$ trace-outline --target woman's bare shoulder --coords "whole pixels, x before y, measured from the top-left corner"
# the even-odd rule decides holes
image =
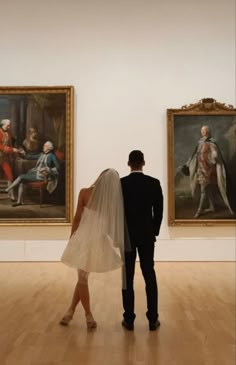
[[[79,199],[82,200],[85,205],[86,205],[86,204],[88,201],[90,197],[93,190],[93,187],[88,187],[90,188],[82,188],[80,191],[79,195]]]
[[[93,188],[94,187],[85,187],[87,188],[83,188],[80,190],[80,194],[84,195],[82,194],[88,194],[92,192]]]

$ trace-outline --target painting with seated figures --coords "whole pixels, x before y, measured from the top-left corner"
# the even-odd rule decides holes
[[[73,160],[72,141],[73,119],[73,86],[39,87],[30,87],[0,87],[0,225],[51,225],[70,224],[72,220],[72,182]]]

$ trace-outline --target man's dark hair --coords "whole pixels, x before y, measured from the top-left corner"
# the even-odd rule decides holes
[[[143,165],[144,161],[144,154],[139,150],[133,150],[129,155],[129,161],[128,161],[130,166],[136,168],[141,167]]]

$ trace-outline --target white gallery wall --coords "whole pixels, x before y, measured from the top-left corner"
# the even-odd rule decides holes
[[[0,82],[2,86],[40,86],[73,85],[75,89],[74,132],[74,187],[75,204],[80,188],[89,185],[103,168],[114,167],[123,176],[129,173],[127,165],[128,153],[133,149],[140,149],[144,152],[146,162],[145,173],[160,178],[165,200],[164,218],[155,254],[157,260],[235,260],[236,238],[236,226],[214,227],[167,227],[167,141],[166,108],[179,108],[183,105],[196,102],[205,97],[212,97],[220,102],[235,105],[235,0],[46,0],[10,0],[1,2],[0,23]],[[0,226],[0,261],[20,260],[58,260],[69,236],[71,226]]]

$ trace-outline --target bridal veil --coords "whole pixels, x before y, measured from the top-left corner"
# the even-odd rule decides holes
[[[84,208],[79,226],[73,235],[72,235],[62,256],[62,262],[70,266],[89,272],[105,272],[114,270],[123,266],[124,261],[124,256],[125,236],[126,238],[126,246],[128,234],[125,234],[123,198],[121,185],[119,175],[115,169],[108,169],[103,171],[95,182],[93,191],[88,203]],[[125,271],[123,267],[123,288],[125,285]]]

